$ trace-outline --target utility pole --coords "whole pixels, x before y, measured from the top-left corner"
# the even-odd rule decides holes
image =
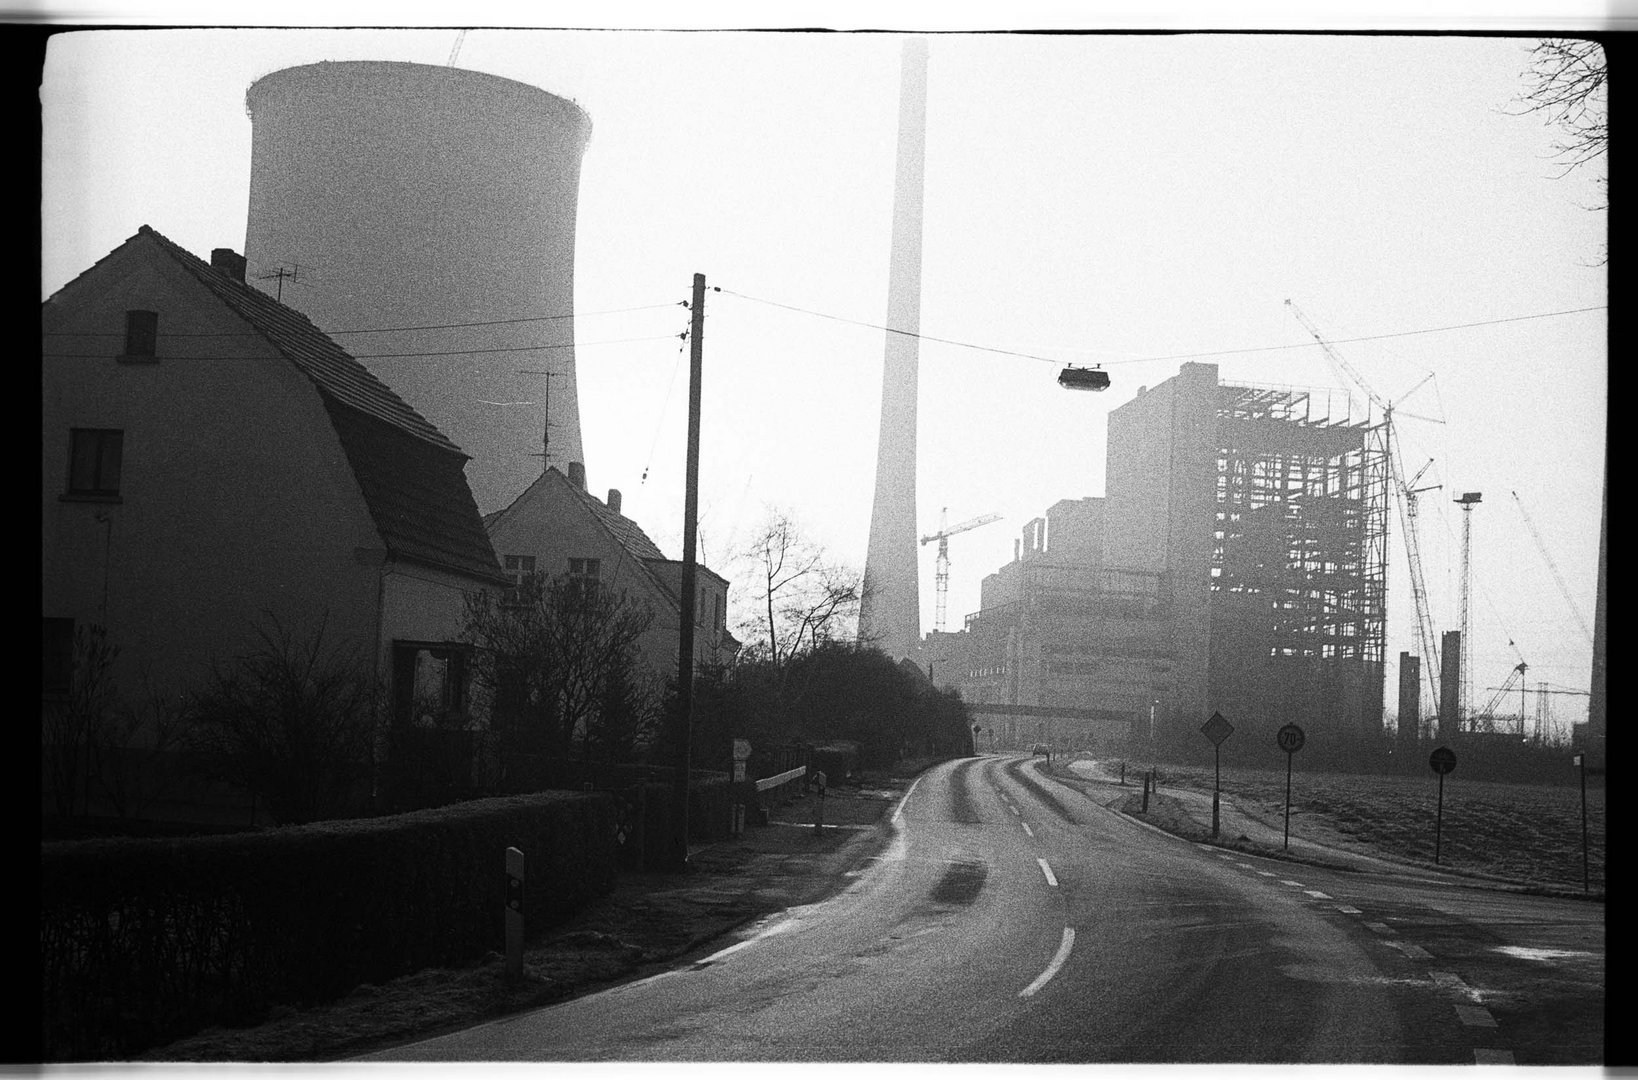
[[[696,549],[698,508],[698,484],[705,276],[696,272],[693,279],[690,340],[690,381],[682,571],[681,579],[678,702],[676,713],[678,751],[675,781],[674,844],[669,867],[678,871],[687,870],[688,808],[693,691],[697,572]]]

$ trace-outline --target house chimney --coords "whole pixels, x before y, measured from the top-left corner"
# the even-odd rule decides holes
[[[568,465],[568,480],[578,489],[584,491],[586,487],[586,478],[584,464],[576,461],[570,461]]]
[[[246,269],[246,258],[229,248],[218,248],[212,250],[211,263],[212,267],[222,274],[240,282],[244,282]]]
[[[607,505],[610,510],[616,514],[621,514],[621,494],[619,490],[610,488],[608,492],[607,501]]]

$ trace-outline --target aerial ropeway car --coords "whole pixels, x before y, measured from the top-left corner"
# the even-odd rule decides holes
[[[1100,391],[1109,388],[1110,382],[1109,375],[1098,367],[1078,367],[1070,365],[1060,372],[1058,380],[1061,386],[1070,389]]]

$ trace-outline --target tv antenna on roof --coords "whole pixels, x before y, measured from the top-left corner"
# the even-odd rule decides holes
[[[293,284],[308,285],[305,281],[299,280],[299,264],[293,264],[293,268],[287,268],[281,264],[273,273],[258,275],[258,280],[266,280],[277,279],[279,284],[276,288],[276,300],[282,303],[282,286],[285,279],[290,279]]]
[[[543,433],[542,452],[537,455],[533,454],[529,456],[541,456],[543,460],[542,465],[543,473],[549,466],[549,453],[550,431],[551,424],[549,407],[550,387],[550,379],[554,377],[562,377],[564,373],[545,371],[519,371],[520,374],[545,376],[546,382],[543,403],[545,415],[543,422]]]

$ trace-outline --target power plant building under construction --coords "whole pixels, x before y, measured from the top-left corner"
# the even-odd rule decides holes
[[[958,686],[997,746],[1091,744],[1096,737],[1135,735],[1186,749],[1210,746],[1198,730],[1215,711],[1225,715],[1237,731],[1221,748],[1226,759],[1273,741],[1274,731],[1291,721],[1338,749],[1381,734],[1383,714],[1389,468],[1381,428],[1350,415],[1334,418],[1325,392],[1222,383],[1215,364],[1186,363],[1177,375],[1113,410],[1108,418],[1106,495],[1059,502],[1024,528],[1012,562],[983,580],[981,606],[960,633],[928,635],[927,656],[947,661],[938,681]]]

